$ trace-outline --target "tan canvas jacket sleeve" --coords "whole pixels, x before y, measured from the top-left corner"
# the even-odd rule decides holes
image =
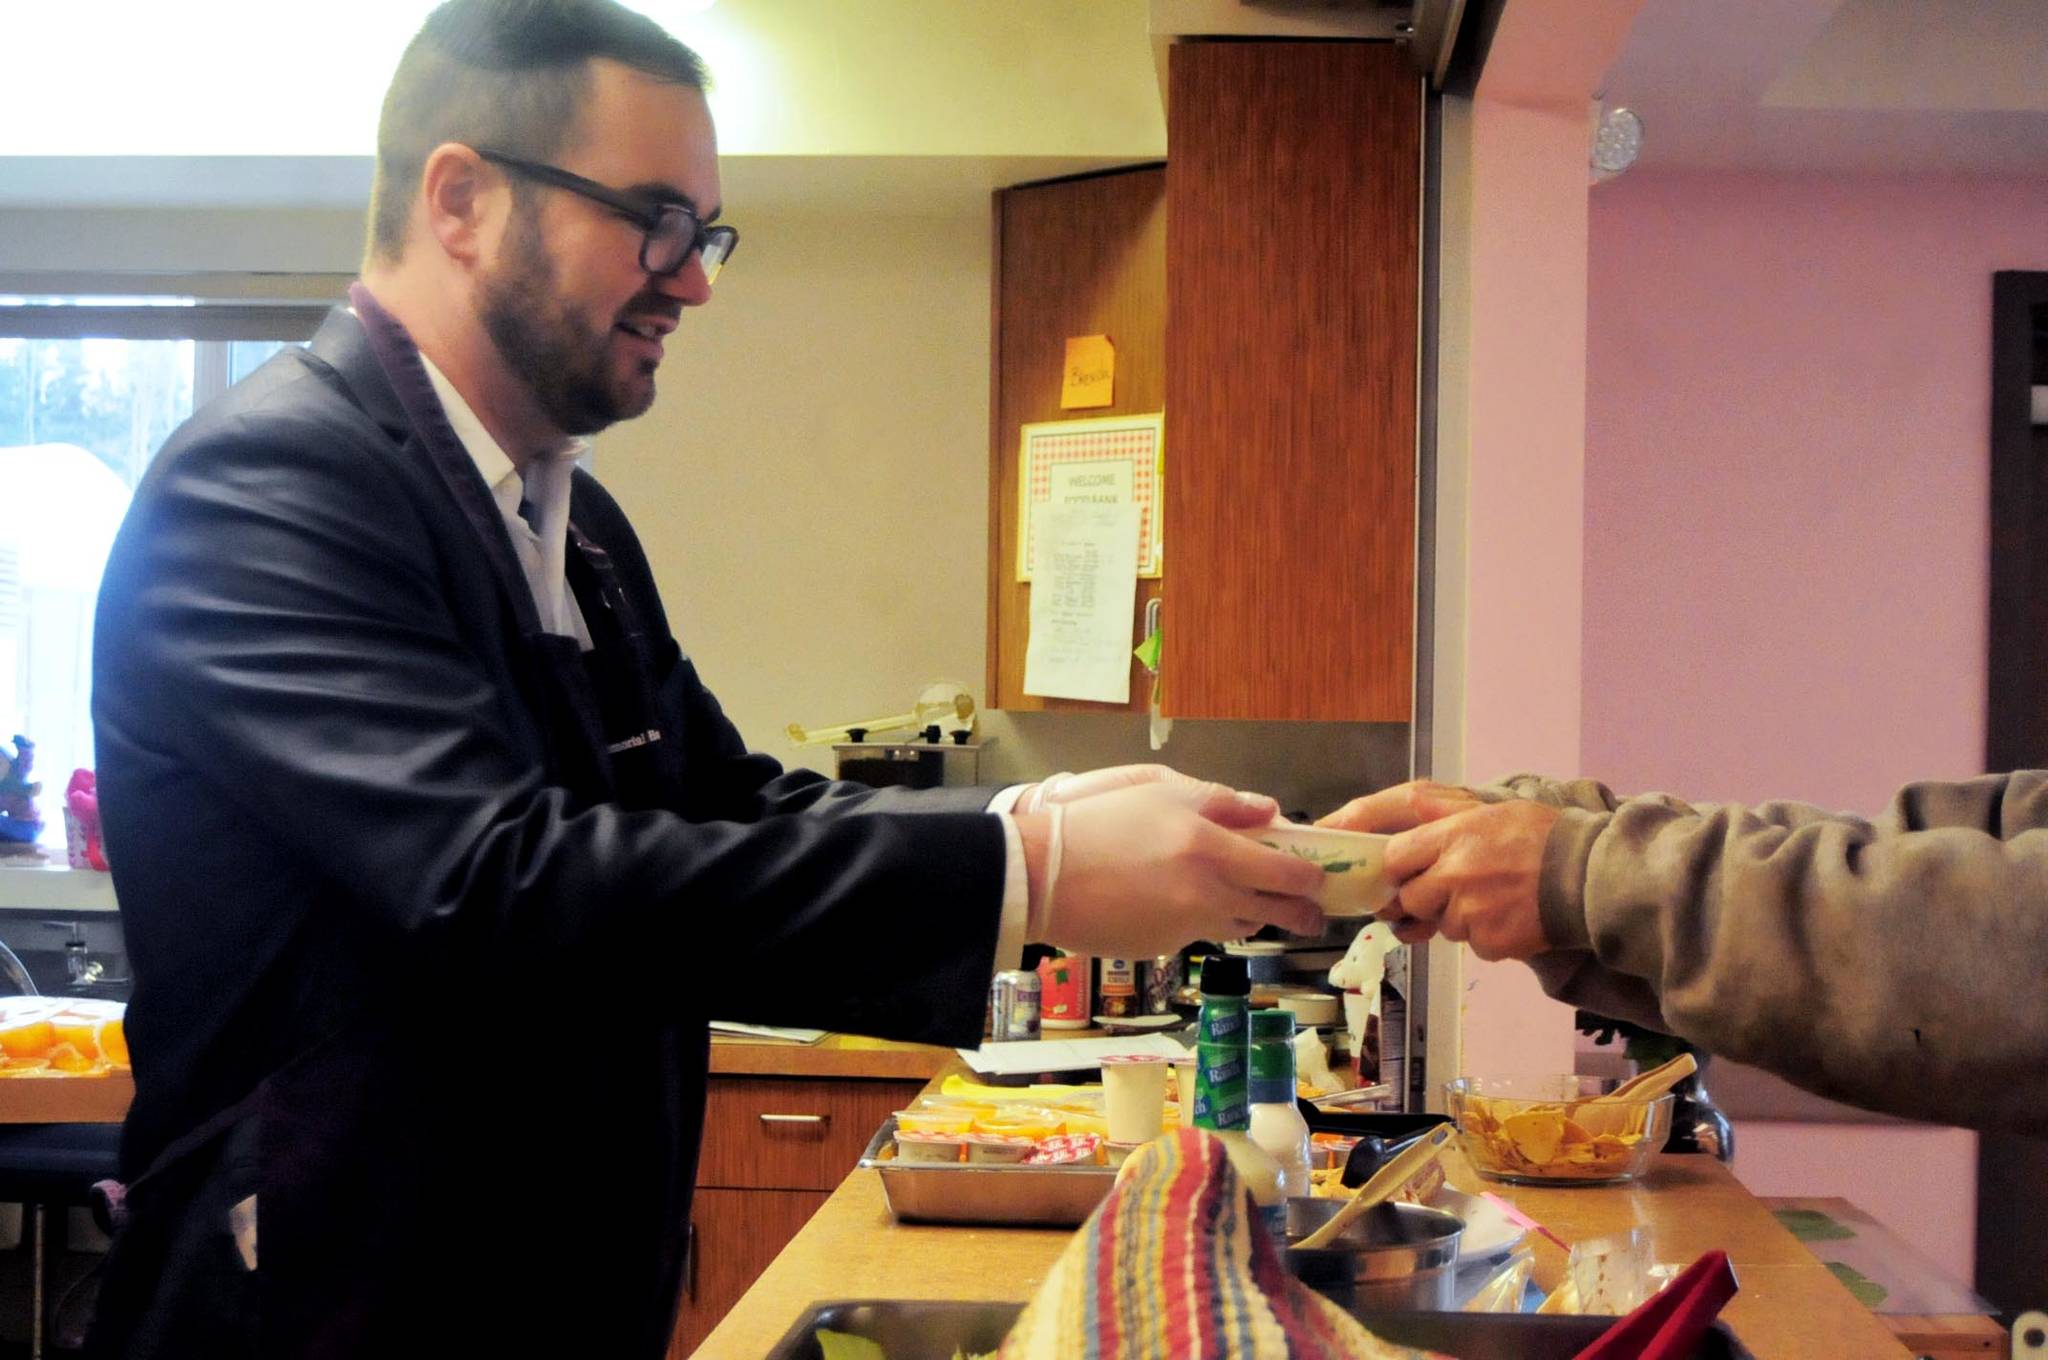
[[[1728,1057],[1763,1067],[1822,1095],[1891,1113],[1982,1127],[2048,1131],[2048,770],[1908,786],[1876,820],[1795,803],[1693,806],[1661,794],[1619,799],[1599,783],[1516,776],[1485,795],[1528,797],[1566,809],[1546,843],[1539,902],[1544,928],[1557,951],[1531,962],[1548,993],[1589,1010],[1649,1024]]]

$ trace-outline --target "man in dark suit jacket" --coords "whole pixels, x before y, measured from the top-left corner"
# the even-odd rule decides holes
[[[1226,831],[1268,819],[1272,803],[1141,767],[1004,792],[885,793],[834,782],[748,752],[670,633],[648,564],[619,506],[574,463],[579,438],[648,408],[664,342],[737,244],[722,227],[715,147],[697,59],[650,22],[605,0],[455,0],[426,21],[386,96],[364,279],[305,350],[288,350],[180,429],[141,485],[106,571],[98,621],[94,704],[107,841],[137,980],[129,1027],[138,1088],[125,1136],[126,1220],[109,1261],[93,1343],[105,1355],[662,1354],[674,1316],[713,1014],[973,1043],[989,979],[1029,936],[1114,955],[1148,954],[1272,921],[1314,930],[1315,869]]]

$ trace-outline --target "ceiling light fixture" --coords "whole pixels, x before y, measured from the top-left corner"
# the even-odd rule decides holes
[[[1626,106],[1603,110],[1597,100],[1594,106],[1594,126],[1589,159],[1593,183],[1601,183],[1619,176],[1634,164],[1641,150],[1643,127],[1640,117]]]

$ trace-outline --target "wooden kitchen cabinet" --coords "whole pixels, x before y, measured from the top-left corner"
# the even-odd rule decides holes
[[[793,1077],[713,1076],[709,1082],[682,1302],[669,1360],[684,1360],[854,1167],[871,1136],[887,1116],[911,1102],[923,1088],[923,1081]]]
[[[1022,692],[1031,585],[1016,580],[1019,444],[1025,423],[1160,412],[1165,401],[1165,174],[1157,165],[1007,188],[995,193],[995,271],[993,309],[989,607],[986,686],[991,707],[1010,710],[1117,711],[1117,705],[1028,695]],[[1113,406],[1063,411],[1059,405],[1068,337],[1107,335],[1115,350]],[[1128,712],[1145,712],[1150,679],[1134,659]],[[1160,582],[1140,580],[1132,626],[1135,645],[1147,601],[1159,595]],[[1169,470],[1173,459],[1170,427],[1165,448]]]
[[[1006,189],[997,193],[992,384],[988,694],[994,708],[1112,710],[1116,706],[1038,698],[1021,693],[1031,587],[1015,582],[1018,429],[1026,422],[1164,410],[1163,582],[1141,581],[1131,636],[1138,642],[1145,600],[1163,597],[1165,712],[1182,717],[1405,722],[1413,713],[1422,81],[1392,44],[1348,42],[1180,42],[1170,51],[1167,165]],[[1065,339],[1101,332],[1116,345],[1116,405],[1104,412],[1058,408]],[[1150,681],[1133,662],[1131,711],[1144,711]]]
[[[1167,223],[1164,666],[1166,711],[1175,717],[1403,721],[1411,718],[1414,663],[1416,456],[1422,83],[1404,55],[1390,43],[1180,42],[1169,51]]]

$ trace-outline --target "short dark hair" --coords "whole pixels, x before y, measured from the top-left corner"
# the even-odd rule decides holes
[[[702,91],[709,80],[699,56],[648,18],[610,0],[448,0],[430,14],[401,57],[381,107],[370,209],[370,256],[392,263],[400,258],[405,230],[428,154],[449,141],[545,161],[562,145],[588,92],[591,59],[611,59],[662,81]]]

